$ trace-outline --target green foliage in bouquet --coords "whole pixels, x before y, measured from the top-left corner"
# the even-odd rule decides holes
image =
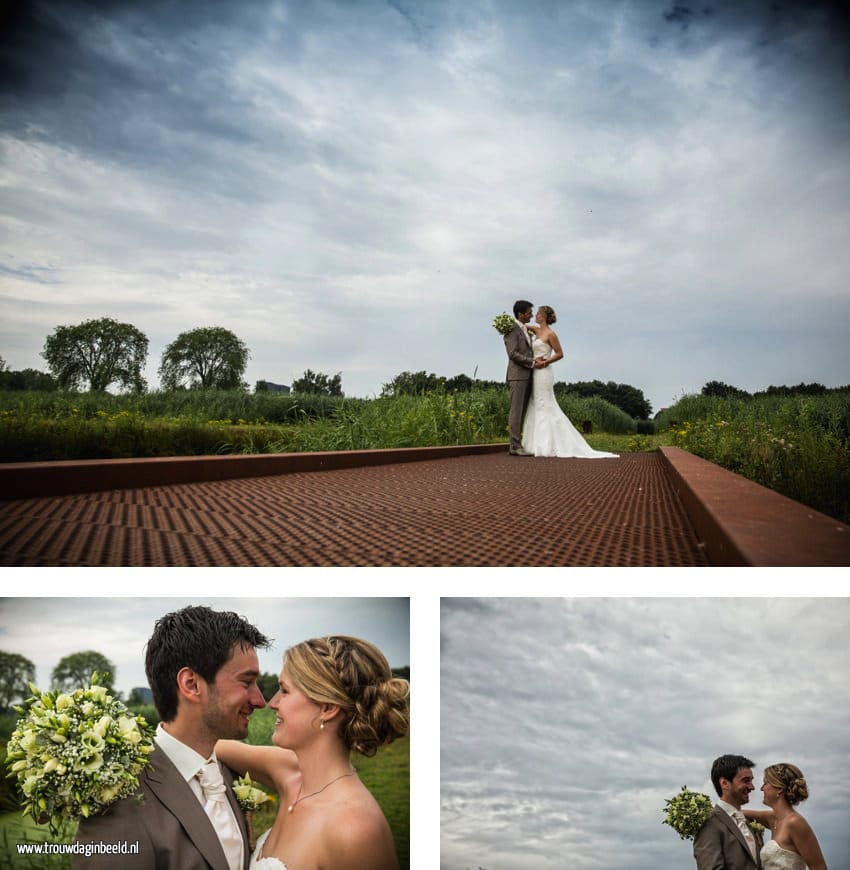
[[[662,820],[662,824],[669,824],[679,835],[682,840],[693,839],[706,822],[711,814],[713,807],[711,800],[706,794],[689,791],[685,785],[675,797],[666,800],[666,806],[663,811],[667,817]]]
[[[493,324],[494,328],[503,336],[508,334],[513,329],[516,324],[515,318],[504,312],[495,317]]]
[[[57,832],[64,821],[75,821],[100,813],[115,801],[133,794],[138,785],[138,775],[149,762],[148,756],[154,750],[153,729],[144,718],[133,714],[103,686],[95,672],[90,686],[69,693],[58,691],[42,693],[30,682],[33,696],[14,708],[21,716],[7,747],[8,776],[16,778],[24,798],[24,815],[30,815],[40,824],[49,824],[52,832]]]

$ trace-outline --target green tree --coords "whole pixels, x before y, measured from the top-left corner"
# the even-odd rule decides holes
[[[391,382],[383,385],[381,396],[386,397],[396,397],[402,395],[421,395],[425,393],[432,392],[446,385],[446,379],[433,373],[429,374],[423,370],[415,373],[405,371],[396,376]]]
[[[258,687],[267,702],[271,699],[278,690],[279,686],[279,678],[277,674],[263,673],[258,677],[257,681]]]
[[[604,383],[598,380],[588,382],[579,382],[566,384],[559,382],[554,385],[556,394],[573,393],[582,397],[598,396],[619,408],[633,418],[647,420],[652,410],[650,402],[645,398],[642,391],[630,385],[624,384],[618,384],[611,381]]]
[[[329,377],[322,373],[315,373],[308,368],[302,377],[292,382],[291,389],[292,394],[308,394],[332,396],[342,396],[341,383],[341,372]]]
[[[0,389],[15,391],[33,390],[38,391],[52,391],[57,389],[58,385],[55,379],[49,374],[29,368],[22,370],[0,370]]]
[[[99,684],[113,690],[116,669],[113,663],[102,654],[91,650],[71,654],[61,659],[52,672],[51,679],[52,688],[64,691],[70,691],[88,685],[94,672],[99,673]]]
[[[130,323],[120,323],[108,317],[86,321],[74,326],[58,326],[46,340],[42,355],[47,361],[53,375],[63,389],[74,390],[87,383],[91,392],[105,392],[111,384],[116,383],[125,388],[137,392],[143,392],[146,385],[141,373],[148,353],[148,338]]]
[[[738,388],[719,381],[710,381],[703,386],[701,392],[702,396],[728,398],[751,398],[750,394]]]
[[[25,657],[19,654],[0,651],[0,711],[5,711],[9,709],[13,702],[29,696],[29,683],[35,681],[36,671],[34,663]]]
[[[163,352],[159,373],[164,390],[174,390],[186,386],[192,389],[246,389],[247,385],[242,380],[250,353],[246,345],[231,331],[222,327],[201,327],[180,334]]]

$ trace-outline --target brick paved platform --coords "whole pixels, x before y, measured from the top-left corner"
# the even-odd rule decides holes
[[[628,454],[609,460],[553,459],[510,457],[503,448],[495,452],[389,464],[210,481],[13,499],[0,503],[0,565],[39,566],[575,566],[707,566],[708,559],[677,496],[659,454]]]
[[[502,444],[480,446],[236,457],[205,457],[0,465],[0,566],[582,566],[850,565],[850,527],[675,448],[597,460],[510,457]]]

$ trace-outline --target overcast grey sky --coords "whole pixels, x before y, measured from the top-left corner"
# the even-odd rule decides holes
[[[505,349],[490,323],[519,296],[555,307],[565,355],[557,380],[610,380],[640,387],[656,411],[715,378],[749,390],[804,381],[836,386],[850,382],[848,275],[850,271],[850,110],[848,20],[831,1],[734,0],[697,4],[657,0],[386,0],[273,2],[34,0],[4,8],[0,44],[0,354],[12,369],[47,367],[39,352],[55,326],[106,316],[133,323],[151,339],[146,377],[154,388],[162,349],[182,331],[215,324],[232,329],[252,350],[245,380],[290,383],[307,369],[341,376],[347,395],[372,396],[402,370],[503,380]]]
[[[285,649],[301,640],[333,634],[348,634],[369,640],[384,652],[393,668],[409,665],[409,598],[164,598],[0,598],[0,650],[25,655],[37,666],[37,680],[41,688],[49,688],[51,672],[61,658],[75,652],[94,650],[103,654],[116,666],[115,686],[127,696],[133,687],[148,685],[144,670],[144,649],[159,616],[191,604],[238,612],[275,642],[269,650],[258,650],[261,671],[279,674]]]
[[[846,599],[600,599],[443,599],[441,609],[441,860],[442,870],[538,870],[569,867],[573,870],[642,870],[694,866],[690,844],[662,823],[664,802],[683,786],[715,796],[708,775],[713,758],[730,751],[754,759],[758,786],[765,766],[786,760],[799,765],[808,779],[811,798],[799,808],[815,829],[830,867],[850,866],[850,831],[846,825],[850,795],[850,601]],[[758,790],[750,805],[762,809]]]

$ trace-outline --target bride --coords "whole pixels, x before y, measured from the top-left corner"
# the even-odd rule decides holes
[[[764,804],[771,808],[766,811],[743,809],[744,814],[748,820],[755,820],[771,830],[772,838],[762,847],[761,856],[762,870],[827,870],[827,866],[821,851],[817,838],[806,819],[793,808],[808,798],[808,788],[802,773],[795,765],[781,763],[765,768],[762,788]]]
[[[536,325],[528,324],[527,328],[533,333],[532,340],[533,357],[545,359],[543,366],[533,370],[533,381],[532,394],[523,423],[522,448],[535,456],[593,458],[618,458],[617,454],[593,450],[559,407],[554,394],[554,375],[549,367],[564,356],[558,337],[550,326],[557,321],[554,310],[550,306],[540,305],[535,316]]]
[[[335,636],[306,641],[286,650],[278,691],[268,705],[277,712],[271,746],[253,746],[234,740],[217,741],[216,756],[232,769],[276,790],[280,798],[280,809],[270,830],[259,836],[249,870],[286,870],[287,865],[302,870],[307,868],[397,870],[398,860],[390,827],[375,798],[360,781],[349,759],[352,750],[371,757],[380,746],[406,734],[409,726],[408,681],[393,677],[385,656],[370,643],[353,637]]]

